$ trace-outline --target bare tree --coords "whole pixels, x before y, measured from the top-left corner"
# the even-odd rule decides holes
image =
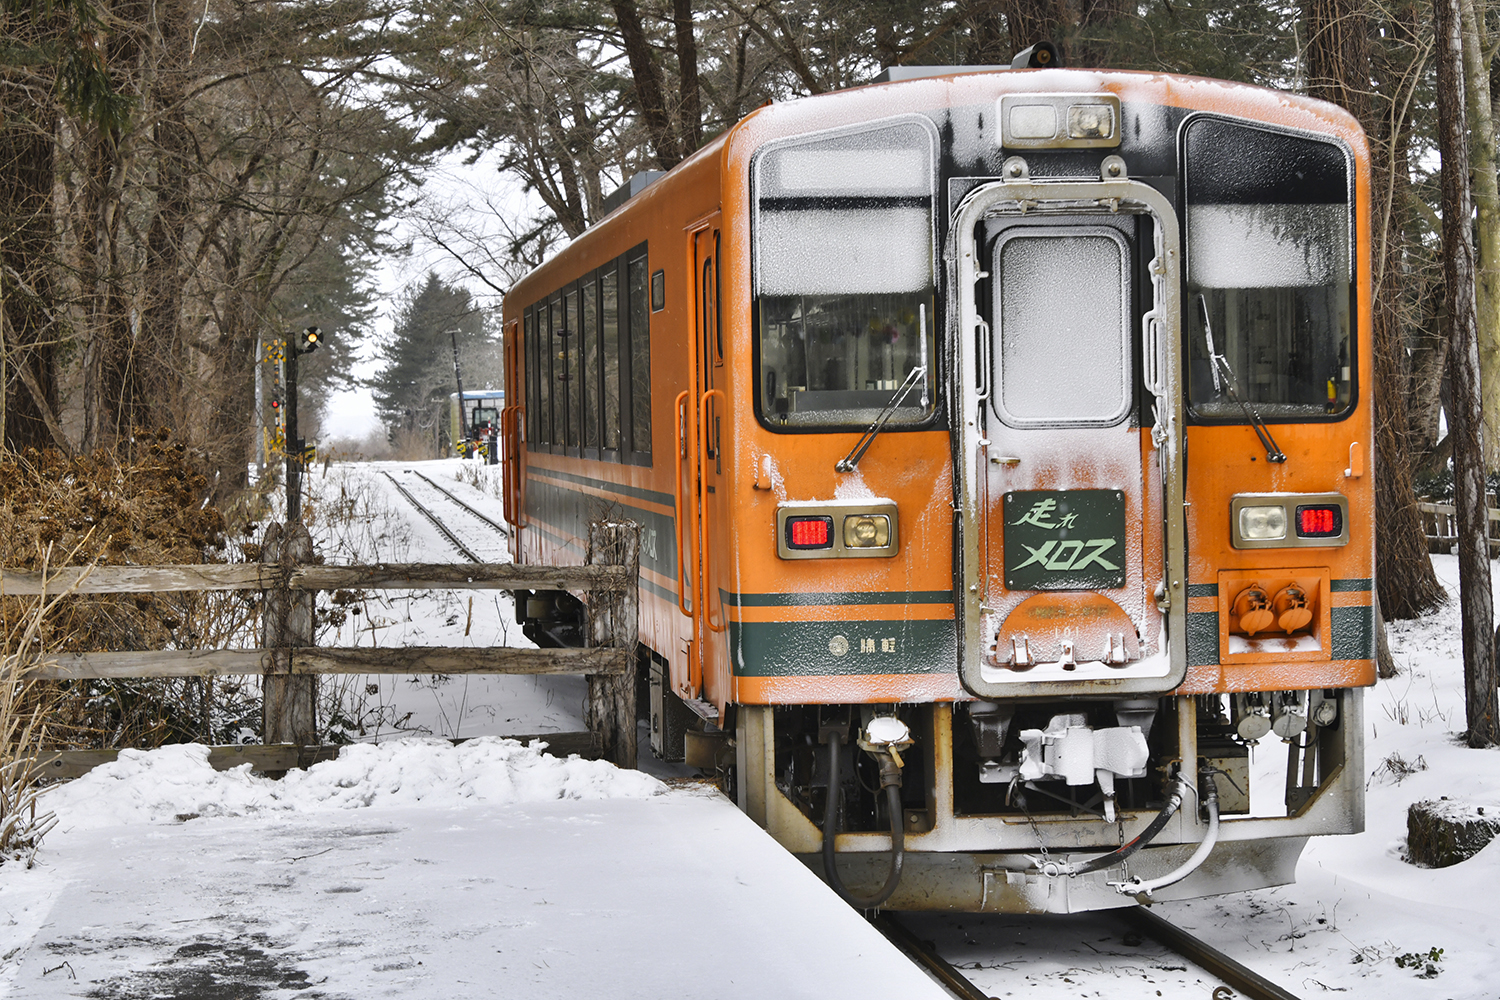
[[[1443,251],[1453,404],[1450,434],[1454,439],[1455,495],[1458,523],[1462,624],[1469,746],[1482,747],[1500,742],[1500,713],[1497,708],[1491,581],[1488,548],[1478,344],[1475,326],[1475,264],[1471,228],[1464,223],[1472,217],[1465,105],[1460,0],[1435,0],[1439,145],[1442,157]]]

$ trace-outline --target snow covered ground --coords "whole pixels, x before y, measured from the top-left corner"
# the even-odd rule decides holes
[[[0,994],[19,997],[360,998],[768,996],[937,997],[945,995],[717,793],[693,782],[666,783],[602,763],[552,759],[508,740],[478,739],[461,745],[409,739],[350,747],[341,758],[274,782],[241,771],[213,773],[195,747],[130,754],[46,795],[61,822],[44,843],[35,868],[0,865]],[[1500,998],[1491,968],[1500,938],[1500,844],[1449,870],[1417,870],[1402,860],[1407,805],[1444,795],[1500,808],[1500,750],[1468,751],[1454,737],[1465,726],[1456,603],[1421,621],[1392,624],[1392,643],[1404,674],[1367,692],[1368,831],[1310,843],[1293,887],[1159,906],[1158,910],[1300,996]],[[1106,916],[1050,918],[908,914],[907,922],[994,997],[1209,997],[1218,982]],[[463,736],[582,729],[577,679],[383,679],[366,699],[367,741],[420,733]],[[316,523],[330,561],[449,559],[437,532],[404,512],[372,466],[332,467],[312,506],[314,512],[343,504],[353,516]],[[328,643],[523,642],[505,599],[479,591],[469,596],[371,597]],[[424,472],[447,485],[459,463],[421,463]],[[1436,556],[1438,574],[1456,591],[1456,560]],[[464,497],[499,509],[491,490],[476,488]],[[1276,754],[1265,748],[1256,770],[1274,772]]]

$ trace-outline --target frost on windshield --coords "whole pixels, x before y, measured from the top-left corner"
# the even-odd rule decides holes
[[[925,368],[926,377],[890,414],[891,425],[924,421],[933,411],[936,390],[934,213],[937,135],[928,120],[909,115],[860,126],[770,143],[758,153],[751,171],[755,197],[754,267],[760,337],[757,374],[760,416],[772,427],[842,427],[868,423],[879,415],[914,368]]]
[[[1233,391],[1264,419],[1296,419],[1347,412],[1352,404],[1352,252],[1348,153],[1342,147],[1326,140],[1211,118],[1199,118],[1188,124],[1185,145],[1187,272],[1190,307],[1184,309],[1189,365],[1189,404],[1198,416],[1245,420],[1245,411],[1232,399],[1226,379],[1216,379],[1209,351],[1222,355],[1234,377]]]

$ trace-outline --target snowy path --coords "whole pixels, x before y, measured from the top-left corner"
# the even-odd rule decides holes
[[[211,771],[188,750],[169,748],[96,770],[53,803],[65,820],[32,872],[10,864],[0,870],[0,944],[11,997],[223,1000],[396,997],[429,1000],[480,998],[658,998],[678,996],[940,1000],[946,995],[718,793],[697,788],[668,789],[654,779],[598,762],[557,761],[502,741],[476,741],[459,748],[433,743],[367,747],[282,783]]]

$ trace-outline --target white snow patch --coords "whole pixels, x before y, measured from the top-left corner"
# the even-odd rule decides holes
[[[58,814],[61,833],[115,826],[170,823],[187,816],[208,817],[328,813],[369,807],[503,805],[550,801],[648,797],[665,792],[665,786],[647,774],[617,769],[605,762],[543,755],[538,744],[524,745],[513,739],[480,737],[455,746],[443,740],[411,739],[343,747],[338,758],[274,780],[252,773],[248,764],[223,772],[212,769],[205,745],[173,745],[150,751],[122,750],[118,760],[45,793],[44,805]]]

